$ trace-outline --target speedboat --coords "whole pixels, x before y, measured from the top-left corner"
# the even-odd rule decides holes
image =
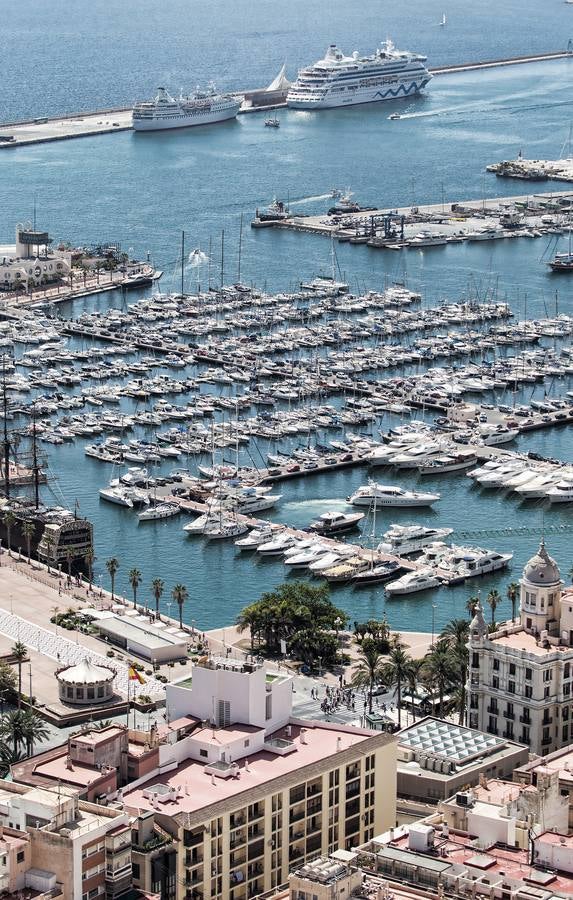
[[[408,594],[418,592],[439,586],[443,581],[431,568],[409,572],[386,585],[385,589],[387,594],[391,596]]]
[[[209,540],[214,540],[234,538],[246,533],[249,527],[244,523],[237,521],[223,521],[216,524],[211,525],[204,530],[204,536]]]
[[[378,507],[416,507],[429,506],[440,499],[440,494],[434,493],[409,491],[397,486],[389,486],[376,483],[372,483],[359,488],[347,501],[354,506],[370,506],[374,504]]]
[[[264,556],[268,556],[281,555],[287,549],[295,543],[295,538],[287,532],[284,532],[275,537],[271,540],[259,545],[257,548],[257,552]]]
[[[347,514],[336,512],[326,512],[310,524],[309,529],[319,534],[328,535],[337,534],[352,530],[357,527],[359,523],[364,517],[364,513]]]
[[[277,533],[277,529],[269,525],[253,529],[247,536],[235,541],[235,546],[242,551],[247,551],[256,550],[261,544],[269,542]]]
[[[383,535],[383,540],[378,546],[378,551],[402,556],[417,552],[432,543],[441,540],[453,533],[453,528],[431,528],[426,526],[393,524],[389,530]]]
[[[393,113],[386,117],[390,120],[396,120],[401,119],[401,115],[398,113]]]
[[[352,579],[353,584],[357,587],[386,582],[400,575],[404,570],[403,566],[397,561],[388,561],[375,565],[371,565],[369,568],[357,573]]]

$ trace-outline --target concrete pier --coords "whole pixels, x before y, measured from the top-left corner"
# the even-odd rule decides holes
[[[118,131],[131,130],[131,108],[119,107],[58,116],[37,117],[28,121],[0,123],[0,149],[5,149],[34,144],[112,133]],[[459,73],[506,66],[562,59],[573,59],[573,53],[567,50],[501,59],[478,61],[437,67],[429,71],[435,76]],[[262,112],[286,106],[286,103],[273,102],[266,106],[253,107],[248,105],[241,109],[240,113]],[[260,91],[249,90],[232,92],[247,97]]]

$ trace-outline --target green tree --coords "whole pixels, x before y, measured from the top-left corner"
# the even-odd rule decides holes
[[[178,606],[179,616],[179,624],[181,631],[183,628],[182,618],[184,605],[188,598],[188,592],[186,587],[181,584],[177,584],[172,591],[172,596]]]
[[[132,588],[133,594],[133,603],[134,609],[136,609],[137,603],[137,590],[142,581],[141,572],[136,568],[132,568],[129,573],[129,580]]]
[[[398,715],[398,727],[401,728],[401,714],[403,686],[407,680],[409,666],[412,659],[398,639],[392,647],[390,651],[388,660],[385,665],[383,671],[383,681],[390,687],[396,687],[396,699]]]
[[[498,606],[501,601],[501,597],[499,593],[496,589],[492,589],[489,593],[487,597],[487,602],[491,609],[491,625],[494,626],[495,624],[495,613]]]
[[[452,619],[445,627],[440,635],[440,639],[450,651],[452,657],[451,661],[458,674],[457,694],[459,703],[458,708],[459,724],[463,724],[466,710],[466,687],[469,659],[469,653],[467,645],[469,640],[469,622],[465,619]]]
[[[338,650],[338,641],[335,634],[314,628],[305,628],[297,632],[289,638],[287,645],[288,651],[291,656],[301,661],[310,668],[315,669],[318,663],[320,668],[333,666],[336,662]]]
[[[106,561],[106,568],[110,577],[111,583],[111,596],[112,602],[115,598],[115,577],[117,572],[119,568],[119,561],[114,556]]]
[[[44,721],[37,713],[30,709],[25,712],[24,734],[24,738],[26,742],[26,756],[32,756],[34,752],[34,744],[41,743],[48,739],[49,735],[49,731]]]
[[[31,562],[31,540],[35,533],[35,527],[32,521],[28,520],[25,520],[22,526],[22,532],[26,542],[28,564],[32,563]]]
[[[18,708],[21,708],[22,684],[22,664],[28,655],[27,647],[24,643],[18,640],[11,648],[11,653],[18,665]]]
[[[374,642],[369,646],[362,646],[358,653],[358,663],[352,675],[352,683],[355,687],[368,689],[368,706],[369,712],[372,712],[372,701],[374,686],[381,681],[383,673],[384,661],[382,655],[377,648]]]
[[[470,596],[466,602],[466,608],[468,612],[470,619],[473,619],[479,602],[479,596]]]
[[[159,621],[161,617],[160,616],[159,606],[160,602],[164,589],[164,584],[163,579],[157,578],[152,581],[152,588],[155,600],[155,609],[156,619]]]
[[[34,743],[45,741],[49,735],[46,723],[32,710],[25,710],[19,709],[6,714],[0,722],[0,734],[4,740],[10,743],[14,757],[19,758],[24,748],[27,756],[33,755]]]
[[[439,700],[438,705],[438,717],[443,719],[444,711],[444,696],[456,678],[457,672],[454,666],[449,646],[444,639],[439,639],[433,648],[426,656],[424,662],[424,679],[428,688],[433,694],[437,691]]]
[[[512,616],[512,623],[515,622],[516,616],[517,599],[518,599],[520,587],[518,583],[513,582],[508,585],[506,595],[511,604]]]
[[[89,589],[91,592],[93,580],[93,565],[95,557],[94,553],[93,548],[89,547],[86,551],[84,556],[85,562],[88,568]]]
[[[16,518],[11,510],[8,510],[3,517],[3,523],[6,529],[7,541],[8,553],[11,557],[11,536],[12,528],[16,521]]]
[[[288,643],[296,633],[313,629],[326,631],[345,626],[347,617],[344,611],[338,608],[331,602],[327,584],[318,587],[302,582],[294,582],[281,585],[271,592],[265,592],[258,600],[244,608],[237,619],[238,630],[241,632],[254,626],[270,653],[280,653],[281,639]]]
[[[16,694],[16,690],[17,682],[16,675],[11,667],[7,663],[0,662],[0,711],[3,715],[4,709],[4,704],[6,699]]]
[[[416,712],[415,701],[416,696],[420,682],[424,663],[424,659],[411,659],[407,667],[406,677],[406,681],[411,700],[412,717],[414,721]]]

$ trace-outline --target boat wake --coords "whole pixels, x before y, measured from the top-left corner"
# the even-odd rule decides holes
[[[320,201],[331,198],[332,197],[331,193],[324,193],[326,194],[305,197],[292,200],[289,200],[289,205],[291,206]]]
[[[188,260],[188,264],[193,268],[199,267],[209,261],[207,254],[197,248],[192,251],[189,255]]]

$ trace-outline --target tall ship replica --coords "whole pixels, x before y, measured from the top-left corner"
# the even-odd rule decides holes
[[[206,92],[196,91],[193,95],[174,98],[162,87],[157,88],[157,94],[153,100],[139,102],[134,106],[132,114],[132,123],[135,131],[149,131],[175,129],[222,122],[236,117],[241,104],[241,98],[234,95],[217,93],[212,84]]]
[[[336,45],[330,45],[323,59],[310,66],[299,71],[297,79],[292,85],[287,95],[287,106],[297,109],[323,109],[409,97],[419,93],[432,77],[426,66],[427,57],[396,49],[391,41],[387,40],[372,56],[362,56],[355,50],[351,56],[345,56]]]

